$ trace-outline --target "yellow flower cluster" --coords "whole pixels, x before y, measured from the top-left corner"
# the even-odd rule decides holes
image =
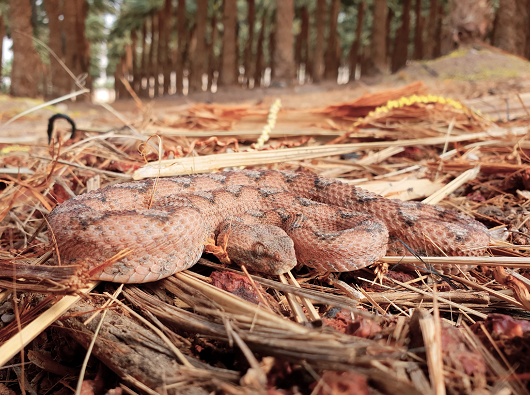
[[[422,103],[426,104],[431,103],[437,103],[450,105],[456,109],[461,110],[465,112],[470,112],[470,110],[459,102],[455,100],[450,98],[446,98],[428,94],[430,95],[422,96],[414,95],[407,97],[403,97],[399,99],[395,100],[390,100],[383,106],[377,108],[373,111],[369,113],[366,117],[356,122],[354,126],[361,124],[364,120],[369,118],[377,114],[386,113],[395,108],[399,108],[412,105],[418,103]]]
[[[255,145],[255,149],[259,149],[263,148],[264,144],[268,141],[270,137],[270,133],[275,126],[276,125],[277,115],[280,109],[282,104],[280,99],[276,99],[276,100],[271,106],[269,112],[267,123],[264,127],[261,134],[258,139]]]

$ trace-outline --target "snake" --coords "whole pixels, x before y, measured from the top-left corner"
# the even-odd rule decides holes
[[[61,264],[80,265],[91,279],[122,283],[142,283],[156,281],[193,266],[200,258],[209,242],[224,240],[224,247],[231,260],[254,271],[275,275],[284,273],[298,265],[305,265],[320,271],[333,272],[355,271],[375,263],[386,254],[417,254],[421,256],[479,256],[484,254],[490,242],[487,228],[475,219],[454,210],[418,202],[389,199],[338,180],[319,176],[314,173],[272,170],[235,170],[221,172],[132,181],[105,187],[72,198],[55,206],[48,218],[50,235],[56,244],[55,255]]]

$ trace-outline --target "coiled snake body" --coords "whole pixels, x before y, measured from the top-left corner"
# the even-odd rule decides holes
[[[244,170],[237,171],[167,178],[156,181],[149,179],[110,186],[71,199],[57,206],[50,215],[49,223],[55,237],[62,264],[80,264],[91,272],[94,279],[125,283],[138,283],[155,281],[192,266],[200,258],[207,240],[225,234],[229,241],[228,254],[255,270],[271,273],[282,273],[292,268],[297,262],[327,271],[350,271],[372,264],[387,252],[389,236],[400,239],[419,255],[482,255],[490,241],[484,225],[462,214],[436,206],[387,199],[373,193],[333,180],[306,173],[268,170],[263,171]],[[109,260],[125,249],[132,249],[131,253],[109,265]],[[402,249],[394,247],[394,253],[403,253]]]

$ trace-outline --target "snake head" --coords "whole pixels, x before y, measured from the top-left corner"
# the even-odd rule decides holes
[[[244,265],[250,270],[274,275],[284,273],[296,266],[297,262],[294,248],[294,244],[290,237],[280,228],[276,226],[264,224],[249,224],[238,222],[234,222],[221,227],[217,240],[227,239],[226,250],[230,259],[240,265]]]

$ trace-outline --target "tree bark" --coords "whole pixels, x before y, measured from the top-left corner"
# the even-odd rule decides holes
[[[385,41],[385,48],[386,60],[388,66],[390,60],[391,54],[391,39],[390,35],[391,29],[391,24],[394,17],[394,11],[389,7],[387,11],[387,16],[385,32],[386,36]]]
[[[131,44],[132,66],[132,73],[133,77],[132,88],[134,92],[138,94],[140,89],[139,77],[138,56],[138,50],[137,52],[138,44],[138,38],[136,29],[132,29],[130,35],[131,33]]]
[[[516,14],[517,8],[515,0],[499,0],[498,17],[498,23],[496,31],[495,44],[501,49],[507,52],[514,54],[516,53],[516,34],[517,36],[516,25],[514,22],[517,18]]]
[[[361,0],[358,6],[357,11],[357,22],[355,34],[355,38],[350,49],[349,58],[350,76],[350,80],[352,83],[355,79],[356,68],[359,63],[359,48],[363,25],[364,20],[365,6],[364,0]]]
[[[329,22],[328,39],[327,50],[325,56],[325,68],[324,75],[325,79],[334,80],[336,81],[338,76],[339,59],[337,57],[337,21],[340,5],[340,0],[331,0],[329,8],[329,13],[330,17]]]
[[[0,15],[0,86],[2,85],[3,81],[2,69],[3,51],[3,40],[6,34],[6,29],[3,17],[3,15]]]
[[[294,0],[277,0],[276,29],[276,46],[274,54],[274,62],[275,66],[273,80],[281,86],[287,86],[292,83],[294,76],[294,56],[293,49],[294,39],[292,29],[294,18]]]
[[[438,13],[438,0],[430,0],[430,4],[428,20],[427,29],[426,39],[424,43],[424,59],[432,59],[434,56],[435,38],[437,25]]]
[[[231,86],[237,84],[237,76],[235,72],[237,66],[236,62],[237,58],[236,47],[236,36],[237,14],[237,4],[236,0],[224,0],[223,19],[224,30],[223,39],[223,45],[222,68],[220,78],[220,86]]]
[[[271,70],[271,77],[276,74],[275,73],[275,68],[274,55],[276,51],[276,37],[275,26],[271,20],[270,24],[269,33],[269,66]]]
[[[410,31],[410,20],[411,0],[403,0],[403,7],[402,22],[400,27],[397,32],[394,44],[394,50],[392,62],[392,72],[395,72],[401,68],[405,65],[408,58],[408,47]]]
[[[196,47],[191,60],[191,66],[189,76],[189,84],[190,88],[189,93],[193,92],[202,91],[202,78],[204,71],[206,55],[206,30],[207,20],[208,0],[197,0],[197,4],[196,21],[197,25],[196,42]]]
[[[147,26],[148,20],[146,19],[142,26],[142,52],[140,69],[139,74],[139,86],[140,84],[139,92],[140,97],[149,97],[149,86],[148,71],[147,69],[148,65],[147,40]],[[148,79],[147,80],[146,86],[143,85],[144,79]]]
[[[438,16],[436,24],[435,38],[434,40],[435,44],[433,52],[433,57],[436,58],[441,56],[442,48],[442,41],[443,21],[445,14],[445,12],[443,4],[439,4]]]
[[[61,23],[59,19],[61,13],[61,9],[59,0],[46,0],[44,3],[48,19],[49,35],[49,48],[58,56],[61,61],[65,62],[65,58],[63,48],[63,37]],[[51,97],[56,98],[67,94],[70,90],[71,78],[61,64],[52,56],[50,56],[50,60],[52,83],[52,92]]]
[[[41,61],[32,43],[33,30],[31,26],[31,5],[30,0],[9,0],[9,18],[12,34],[13,46],[12,44],[13,58],[11,77],[11,84],[10,95],[17,97],[29,97],[33,98],[37,97],[39,92],[38,85],[40,77]]]
[[[215,46],[218,40],[219,31],[217,25],[217,14],[214,12],[212,16],[211,23],[211,42],[208,47],[209,56],[208,63],[208,80],[207,91],[211,91],[212,86],[214,78],[214,74],[218,67],[218,58],[215,54]]]
[[[316,32],[315,49],[313,63],[313,78],[314,82],[320,82],[323,76],[324,68],[324,32],[325,24],[326,4],[326,0],[317,0],[315,15]]]
[[[254,86],[257,87],[261,86],[261,81],[263,72],[264,62],[263,44],[264,40],[264,35],[266,19],[266,14],[267,13],[263,12],[262,21],[260,31],[258,37],[256,56],[254,71]]]
[[[164,94],[167,95],[170,93],[170,86],[171,82],[170,77],[172,66],[171,54],[170,47],[170,40],[173,22],[172,13],[172,0],[165,0],[164,7],[164,47],[162,64],[164,80]]]
[[[372,26],[372,31],[371,48],[370,52],[373,66],[376,73],[383,73],[387,72],[386,57],[386,30],[387,8],[386,0],[374,0],[374,12]]]
[[[413,58],[420,61],[423,57],[423,21],[421,12],[422,10],[422,0],[416,0],[415,5],[415,15],[416,19],[415,28],[414,47],[414,51]]]
[[[186,36],[186,5],[185,0],[178,0],[177,13],[177,29],[178,45],[177,49],[176,72],[176,89],[177,93],[183,93],[183,85],[184,59]]]
[[[516,49],[515,54],[519,56],[524,57],[525,53],[526,43],[527,39],[526,34],[529,24],[529,14],[527,13],[528,3],[530,3],[528,0],[521,0],[516,2],[516,17],[516,27],[515,25],[516,33],[515,37],[516,43]]]
[[[301,39],[301,54],[300,63],[303,63],[305,66],[305,79],[307,80],[311,74],[310,59],[310,43],[309,14],[307,6],[301,7],[301,31],[300,35]]]
[[[164,90],[164,85],[162,85],[162,93],[160,87],[160,76],[163,75],[165,55],[165,50],[164,52],[165,45],[164,41],[165,31],[165,18],[164,11],[163,9],[158,12],[158,31],[157,54],[157,61],[155,67],[155,97],[163,95],[167,93]]]
[[[248,25],[249,33],[248,39],[245,48],[245,59],[244,61],[245,77],[247,85],[248,85],[250,79],[253,75],[252,65],[253,51],[254,34],[255,26],[255,16],[256,12],[255,5],[255,0],[247,0],[248,4],[248,16],[247,21]]]

